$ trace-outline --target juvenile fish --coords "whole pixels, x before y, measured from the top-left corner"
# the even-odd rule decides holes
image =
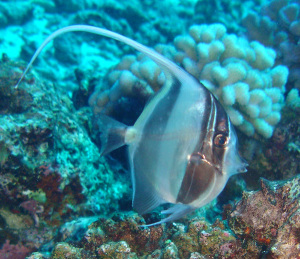
[[[102,145],[101,154],[106,154],[115,149],[124,145],[128,145],[129,159],[131,170],[131,177],[133,188],[133,207],[139,214],[145,214],[162,204],[170,203],[175,205],[161,213],[169,215],[153,225],[175,220],[198,208],[210,202],[218,196],[226,184],[229,177],[235,174],[245,172],[247,164],[240,158],[237,148],[237,137],[233,126],[223,107],[209,91],[195,78],[178,66],[158,53],[126,37],[102,28],[84,25],[76,25],[65,27],[56,31],[48,37],[36,51],[15,88],[17,88],[32,64],[44,47],[52,40],[58,36],[67,32],[82,31],[109,37],[127,44],[150,57],[154,61],[164,70],[167,78],[165,85],[155,95],[147,105],[133,126],[127,126],[104,115],[100,115],[97,122],[102,131],[101,139]]]

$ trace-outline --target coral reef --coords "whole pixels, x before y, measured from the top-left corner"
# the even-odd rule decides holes
[[[276,49],[278,54],[277,63],[282,63],[289,67],[290,72],[289,79],[290,84],[295,88],[300,88],[300,44],[299,46],[300,38],[300,0],[273,0],[268,2],[261,10],[260,12],[251,11],[243,20],[243,24],[247,29],[250,38],[258,41],[267,46],[270,46]]]
[[[292,89],[288,94],[286,100],[287,106],[291,108],[293,110],[297,111],[299,114],[300,110],[300,101],[299,90],[295,88],[296,89]]]
[[[244,158],[250,161],[247,174],[243,175],[243,177],[247,183],[247,188],[251,189],[255,189],[259,188],[259,179],[263,177],[269,180],[286,180],[299,174],[300,170],[300,144],[300,118],[297,113],[286,106],[282,111],[282,119],[276,127],[275,127],[273,136],[269,139],[263,142],[250,139],[241,139],[241,148],[240,150]]]
[[[241,246],[240,241],[235,238],[230,232],[224,230],[225,226],[222,222],[218,221],[213,224],[208,223],[202,218],[194,217],[182,223],[176,223],[148,228],[141,228],[140,225],[145,223],[144,219],[136,214],[131,213],[129,214],[117,214],[110,219],[101,218],[91,224],[81,240],[74,245],[66,242],[57,243],[53,250],[50,258],[63,258],[68,254],[72,254],[82,258],[93,258],[97,256],[100,258],[207,258],[210,256],[220,255],[224,258],[235,258],[239,257],[248,258],[253,258],[258,256],[259,250],[254,246],[246,252]]]
[[[8,25],[24,24],[32,14],[33,7],[31,3],[29,2],[22,1],[18,1],[18,5],[12,2],[6,2],[4,1],[0,3],[0,27],[4,27]]]
[[[117,1],[75,0],[0,1],[0,235],[0,258],[29,258],[33,259],[66,258],[290,258],[299,258],[299,198],[300,146],[299,87],[300,63],[299,36],[300,0],[249,0],[245,1],[215,0],[160,1],[150,0]],[[103,27],[118,32],[143,44],[152,47],[187,70],[205,84],[225,106],[233,122],[239,129],[240,150],[249,163],[248,173],[231,180],[219,198],[205,208],[176,222],[143,229],[142,224],[155,222],[162,217],[156,212],[143,217],[132,212],[121,213],[131,208],[130,190],[124,153],[115,153],[113,157],[101,158],[96,143],[100,133],[92,127],[92,117],[103,110],[129,125],[133,123],[147,101],[165,83],[165,74],[155,63],[141,55],[134,54],[132,49],[116,42],[85,34],[68,34],[55,40],[36,62],[19,89],[13,89],[26,63],[10,60],[29,60],[37,47],[51,32],[66,25],[82,23]],[[88,106],[88,98],[93,110]]]
[[[30,251],[28,248],[19,244],[15,245],[10,244],[9,240],[6,240],[6,241],[3,245],[2,249],[0,251],[0,258],[3,259],[8,259],[12,258],[17,259],[22,259],[29,255]]]
[[[32,252],[42,248],[45,243],[51,242],[55,236],[56,229],[50,226],[46,226],[44,222],[38,227],[35,225],[33,219],[29,216],[17,211],[17,209],[11,211],[6,209],[0,208],[0,215],[1,226],[0,235],[0,258],[23,258]]]
[[[0,130],[1,134],[0,139],[0,219],[2,225],[0,231],[0,246],[10,239],[10,245],[25,246],[31,251],[38,249],[44,243],[53,238],[55,231],[55,227],[60,226],[64,220],[72,219],[80,214],[92,214],[99,213],[106,214],[119,209],[119,202],[124,195],[129,193],[128,180],[124,174],[113,173],[111,167],[104,159],[100,157],[98,149],[89,136],[91,128],[88,118],[91,117],[91,113],[86,107],[75,111],[70,97],[59,93],[50,84],[29,77],[25,84],[17,90],[13,88],[20,76],[20,69],[24,65],[2,58],[0,65],[0,91],[4,101],[1,103]]]
[[[299,185],[300,181],[299,176],[285,182],[271,182],[261,179],[261,190],[256,192],[244,192],[242,200],[238,202],[233,211],[227,214],[229,227],[237,237],[233,236],[230,231],[226,230],[226,221],[216,220],[212,225],[204,219],[196,216],[191,216],[176,223],[166,224],[148,228],[140,227],[141,224],[145,224],[145,220],[135,213],[117,214],[110,218],[100,218],[89,226],[82,239],[72,244],[63,240],[55,245],[50,258],[63,258],[68,254],[83,258],[93,258],[97,255],[101,258],[206,258],[214,257],[231,258],[258,258],[263,254],[269,258],[296,258],[299,254],[298,236],[299,230],[299,204],[300,196]]]
[[[180,64],[189,72],[203,82],[206,87],[211,90],[224,106],[231,119],[233,124],[247,135],[252,136],[257,133],[266,138],[272,137],[274,127],[281,118],[280,111],[284,103],[285,84],[287,80],[288,70],[285,66],[274,66],[276,55],[275,51],[256,42],[249,42],[232,34],[227,34],[224,26],[220,24],[190,26],[189,35],[177,36],[174,41],[175,47],[164,45],[157,45],[156,50],[164,55]],[[125,56],[115,69],[108,76],[108,82],[111,87],[110,91],[97,90],[90,98],[90,104],[96,113],[105,110],[108,114],[115,102],[123,96],[132,97],[146,98],[161,87],[165,80],[165,76],[161,68],[148,58],[141,54],[136,57],[131,55]]]
[[[3,178],[11,174],[18,177],[19,184],[16,196],[27,190],[36,191],[30,187],[30,182],[21,182],[19,170],[23,170],[24,179],[34,179],[37,184],[35,188],[39,188],[45,192],[48,201],[52,199],[56,202],[67,193],[67,186],[73,184],[70,190],[75,195],[72,199],[85,200],[78,195],[91,196],[87,203],[91,203],[91,210],[97,210],[93,205],[93,199],[102,199],[106,197],[107,201],[99,202],[105,206],[110,199],[105,190],[102,195],[98,190],[100,186],[104,185],[102,189],[111,188],[112,200],[127,189],[122,183],[117,181],[114,186],[109,186],[114,177],[108,166],[100,156],[97,148],[90,139],[88,132],[92,129],[87,117],[92,116],[89,110],[85,108],[75,113],[70,99],[66,96],[61,96],[57,99],[54,89],[40,82],[30,84],[18,90],[13,89],[17,77],[9,77],[11,81],[6,81],[6,77],[14,71],[14,65],[10,67],[10,73],[4,70],[10,63],[2,63],[3,75],[1,79],[5,91],[0,92],[6,99],[11,97],[10,102],[2,104],[2,113],[6,115],[1,117],[1,164]],[[16,110],[20,102],[21,107]],[[84,156],[87,159],[81,160]]]
[[[230,215],[229,222],[230,227],[236,235],[242,238],[247,242],[247,240],[254,240],[258,243],[268,246],[268,253],[271,258],[295,258],[299,257],[300,250],[299,243],[299,235],[300,227],[299,223],[300,211],[299,203],[300,193],[299,186],[300,180],[298,176],[286,182],[270,182],[265,180],[261,180],[261,190],[257,192],[245,192],[242,199]]]
[[[239,2],[241,1],[223,0],[204,0],[196,2],[195,7],[194,23],[199,24],[204,24],[221,23],[225,25],[227,29],[230,33],[238,33],[245,29],[241,26],[243,17],[247,16],[250,11],[254,12],[259,11],[261,4],[265,1],[261,0],[247,1]]]
[[[299,230],[299,200],[300,196],[299,185],[299,176],[285,182],[271,182],[261,179],[261,190],[256,192],[244,192],[242,199],[231,212],[227,213],[227,220],[231,231],[227,230],[226,218],[222,220],[217,219],[213,224],[209,223],[203,218],[191,216],[176,223],[166,224],[149,228],[141,227],[140,224],[145,224],[145,219],[134,213],[119,213],[109,218],[100,218],[88,226],[84,233],[82,238],[75,240],[63,235],[55,245],[50,257],[55,259],[64,258],[68,255],[77,258],[191,258],[259,258],[263,256],[270,258],[297,258],[299,254],[298,236]],[[30,258],[45,258],[42,253],[33,253]],[[87,221],[83,219],[81,224],[86,225]],[[235,232],[236,238],[231,232]]]
[[[171,41],[177,35],[185,31],[194,15],[194,4],[178,5],[165,1],[163,3],[152,0],[142,1],[136,0],[128,2],[119,2],[114,0],[104,1],[87,0],[77,1],[71,0],[67,3],[60,0],[39,0],[19,1],[2,1],[0,7],[0,19],[1,23],[0,34],[0,57],[4,52],[12,59],[16,60],[20,58],[28,61],[41,42],[53,31],[69,24],[88,24],[106,28],[121,33],[142,43],[150,46],[157,42],[165,43]],[[67,91],[74,91],[78,86],[74,76],[74,69],[79,68],[93,74],[99,80],[111,66],[115,65],[123,54],[133,52],[130,48],[112,41],[103,40],[99,37],[76,34],[71,34],[65,37],[56,40],[52,48],[44,52],[36,63],[35,68],[39,74],[50,79],[63,89]],[[68,50],[62,53],[63,49]],[[172,8],[168,7],[171,3]],[[74,63],[70,63],[72,59]]]

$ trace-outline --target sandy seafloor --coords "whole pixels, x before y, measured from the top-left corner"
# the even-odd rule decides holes
[[[300,4],[299,0],[245,1],[213,0],[118,1],[84,0],[22,0],[0,1],[0,258],[224,258],[300,258],[300,209],[299,205],[300,125]],[[126,148],[122,148],[106,156],[100,156],[99,129],[96,122],[98,113],[104,113],[128,125],[133,125],[149,99],[163,86],[163,71],[130,47],[107,38],[81,32],[64,34],[49,43],[39,56],[18,88],[14,87],[35,51],[48,35],[60,28],[75,24],[91,25],[114,31],[156,50],[186,70],[208,87],[224,107],[236,128],[239,144],[239,153],[249,164],[247,173],[231,177],[222,193],[211,203],[176,221],[148,228],[140,228],[142,224],[155,222],[161,219],[160,211],[168,205],[159,208],[145,215],[139,215],[131,208],[132,188]]]

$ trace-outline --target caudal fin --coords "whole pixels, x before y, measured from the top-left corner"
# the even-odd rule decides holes
[[[101,149],[100,154],[104,155],[126,144],[125,141],[125,136],[128,126],[109,117],[105,115],[98,115],[96,119],[96,124],[100,133]]]

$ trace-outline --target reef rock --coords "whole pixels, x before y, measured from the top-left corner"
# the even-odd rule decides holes
[[[234,211],[230,214],[229,223],[230,227],[236,235],[245,240],[245,243],[254,241],[265,246],[266,252],[270,258],[298,258],[300,254],[299,236],[300,228],[300,179],[299,176],[285,182],[271,182],[261,179],[261,190],[256,192],[245,192],[242,199],[237,205]]]

